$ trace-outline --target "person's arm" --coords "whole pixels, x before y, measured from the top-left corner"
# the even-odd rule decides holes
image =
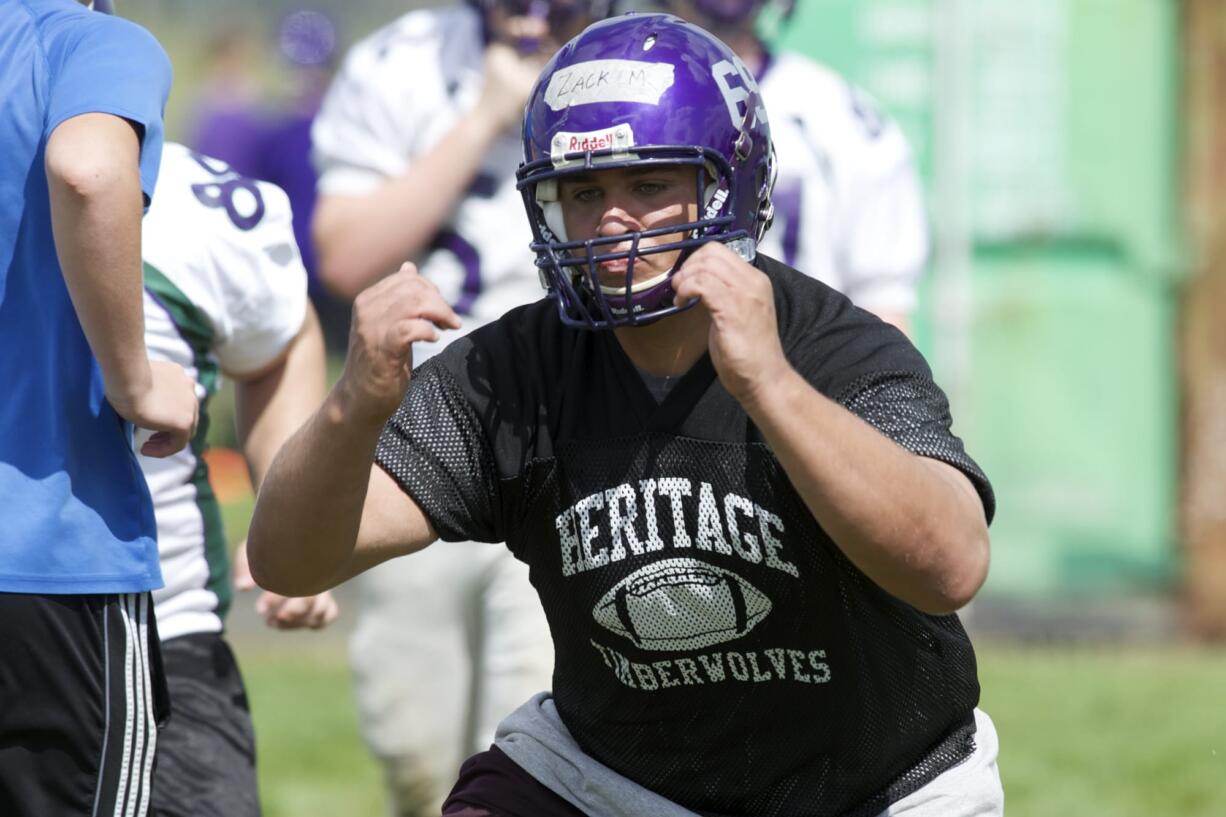
[[[435,288],[406,263],[404,269],[362,293],[355,302],[348,355],[343,374],[322,405],[280,449],[262,482],[249,533],[248,556],[253,577],[261,587],[286,595],[304,596],[318,593],[386,559],[416,551],[438,538],[423,511],[374,461],[375,448],[384,425],[400,403],[410,380],[412,342],[437,338],[436,327],[459,328],[459,319]]]
[[[326,362],[322,332],[314,309],[308,304],[302,328],[277,360],[257,373],[245,375],[232,375],[236,388],[236,422],[239,439],[251,473],[252,484],[257,492],[277,451],[295,430],[302,426],[325,397]]]
[[[351,301],[359,292],[397,268],[404,261],[419,257],[462,199],[495,139],[522,118],[523,105],[541,67],[536,58],[519,56],[510,46],[494,43],[487,50],[484,88],[479,103],[427,152],[413,160],[403,172],[363,195],[328,194],[326,184],[316,206],[312,227],[321,279],[334,294]]]
[[[322,333],[317,316],[308,302],[302,328],[277,360],[257,373],[235,376],[238,433],[249,468],[253,485],[257,490],[276,452],[289,436],[309,418],[311,412],[322,402],[325,392],[326,363]],[[330,592],[306,597],[288,597],[265,591],[256,600],[256,610],[271,626],[283,629],[311,628],[319,629],[331,623],[339,613],[339,607]],[[241,591],[257,589],[248,567],[245,542],[234,553],[235,588]]]
[[[954,467],[907,451],[813,388],[788,362],[779,343],[771,280],[720,244],[709,243],[695,252],[673,279],[679,305],[698,297],[711,315],[709,350],[723,386],[739,401],[762,434],[810,511],[849,559],[883,589],[924,612],[943,614],[957,610],[971,600],[987,576],[989,545],[984,508],[968,478]]]
[[[144,209],[139,165],[140,141],[132,123],[110,114],[90,113],[66,119],[51,132],[45,152],[45,170],[48,180],[53,233],[59,260],[74,308],[102,373],[108,400],[119,415],[139,426],[158,432],[141,450],[150,456],[166,456],[182,448],[194,433],[198,406],[192,383],[180,367],[170,363],[149,361],[144,341],[140,243],[141,218]]]

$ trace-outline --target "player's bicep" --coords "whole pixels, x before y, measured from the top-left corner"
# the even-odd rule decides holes
[[[937,478],[947,485],[958,499],[959,504],[963,506],[971,516],[986,524],[986,512],[978,491],[967,475],[961,470],[942,460],[920,455],[920,460],[933,474]]]
[[[954,473],[960,478],[953,484],[961,494],[969,483],[984,518],[990,520],[994,513],[995,497],[987,477],[966,451],[961,439],[952,433],[952,418],[946,396],[932,380],[925,367],[923,371],[915,370],[883,370],[871,371],[857,378],[841,391],[836,401],[903,448],[920,457],[945,481],[952,481]]]
[[[170,62],[160,45],[148,32],[131,22],[107,15],[87,15],[72,27],[64,27],[45,44],[45,54],[52,78],[44,121],[46,135],[53,133],[61,123],[79,115],[91,113],[108,114],[125,120],[138,136],[141,185],[146,207],[152,198],[163,141],[163,111],[171,83]]]
[[[360,217],[364,208],[364,198],[356,195],[321,194],[317,200],[311,223],[312,236],[321,253],[325,255],[336,246],[341,238],[347,233],[355,219]]]
[[[380,467],[376,465],[372,469],[353,555],[343,577],[347,579],[389,559],[413,553],[426,547],[437,540],[438,536],[426,515],[413,499]]]

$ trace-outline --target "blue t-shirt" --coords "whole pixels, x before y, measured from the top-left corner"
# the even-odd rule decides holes
[[[170,84],[170,63],[151,34],[127,20],[92,12],[72,0],[5,0],[0,3],[0,591],[31,593],[107,593],[144,591],[161,585],[152,503],[132,448],[132,430],[106,402],[101,374],[71,303],[54,247],[44,155],[49,135],[63,121],[86,112],[114,114],[135,123],[142,137],[141,178],[147,201],[156,180],[163,138],[162,115]]]

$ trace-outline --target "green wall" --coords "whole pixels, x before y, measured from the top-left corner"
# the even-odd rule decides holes
[[[907,131],[932,192],[932,216],[937,232],[955,222],[965,228],[943,238],[925,286],[917,336],[942,381],[954,384],[956,428],[995,483],[1000,506],[993,528],[993,566],[986,594],[1036,596],[1157,590],[1172,586],[1177,572],[1175,513],[1178,444],[1174,315],[1181,265],[1177,235],[1178,21],[1176,5],[1168,0],[799,0],[798,13],[779,40],[842,71],[875,95]],[[964,323],[953,330],[936,322],[951,291],[967,304]],[[953,131],[959,150],[940,143]],[[968,260],[958,275],[957,256]]]

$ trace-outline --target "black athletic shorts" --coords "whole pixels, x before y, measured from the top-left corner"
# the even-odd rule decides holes
[[[246,694],[234,655],[220,633],[196,633],[163,641],[162,652],[174,715],[159,735],[157,767],[155,773],[151,814],[155,817],[258,817],[260,813],[255,766],[255,744]]]
[[[168,714],[168,702],[160,662],[152,601],[149,593],[106,595],[38,595],[0,592],[0,815],[10,817],[104,817],[147,814],[158,725]]]
[[[462,764],[457,781],[442,808],[442,817],[584,817],[583,812],[538,781],[494,745],[489,750],[473,755]]]

